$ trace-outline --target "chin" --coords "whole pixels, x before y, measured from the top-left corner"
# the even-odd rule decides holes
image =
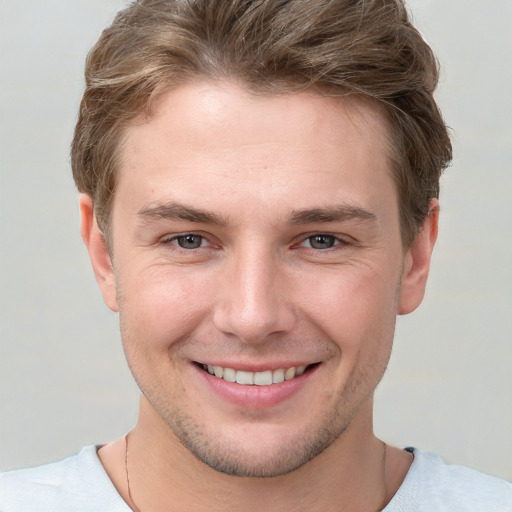
[[[251,428],[247,429],[241,428],[230,435],[227,431],[205,433],[197,424],[182,418],[179,422],[174,421],[171,428],[180,441],[198,460],[218,472],[233,476],[259,478],[275,477],[285,475],[294,471],[306,464],[327,449],[344,431],[344,427],[318,428],[302,433],[291,434],[289,430],[283,431],[283,427],[264,428],[258,433],[258,429]]]
[[[219,444],[200,449],[196,446],[186,446],[197,459],[216,471],[232,476],[258,478],[276,477],[288,474],[298,469],[322,452],[331,443],[319,443],[315,445],[302,446],[298,451],[294,442],[294,446],[282,447],[274,450],[270,453],[266,450],[259,450],[257,455],[242,448],[228,448]]]

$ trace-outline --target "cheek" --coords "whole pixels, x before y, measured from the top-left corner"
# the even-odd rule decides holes
[[[307,304],[308,316],[325,335],[336,343],[342,352],[357,352],[366,348],[380,343],[392,337],[396,318],[398,278],[390,279],[383,276],[369,267],[355,268],[342,268],[334,270],[328,278],[324,280],[325,285],[317,284],[315,293],[310,292]]]
[[[130,340],[135,339],[137,343],[145,346],[151,350],[165,351],[173,344],[191,333],[204,316],[207,309],[205,289],[208,281],[204,279],[191,278],[190,272],[162,267],[148,268],[142,271],[132,273],[125,279],[121,273],[117,278],[120,321],[124,337]]]

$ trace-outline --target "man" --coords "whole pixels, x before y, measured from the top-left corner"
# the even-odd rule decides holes
[[[104,511],[303,510],[336,511],[466,510],[487,511],[512,510],[512,487],[507,483],[464,468],[445,465],[439,457],[414,449],[403,450],[386,445],[374,436],[372,426],[373,393],[388,363],[397,314],[411,313],[422,300],[437,230],[439,177],[452,155],[446,128],[432,96],[438,77],[433,53],[408,21],[404,5],[396,0],[352,1],[142,0],[121,12],[90,53],[86,71],[87,83],[72,149],[73,173],[80,192],[81,230],[106,305],[120,315],[121,335],[128,363],[142,393],[138,423],[124,438],[100,447],[86,447],[79,455],[53,465],[4,474],[0,482],[0,510]]]

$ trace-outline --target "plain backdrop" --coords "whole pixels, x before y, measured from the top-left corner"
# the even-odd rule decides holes
[[[123,435],[135,422],[139,397],[123,358],[116,318],[103,304],[79,235],[77,197],[70,173],[69,147],[83,85],[83,66],[86,52],[125,1],[117,0],[0,0],[0,470],[52,461],[77,452],[85,444],[102,443]],[[455,160],[443,179],[441,228],[425,302],[416,313],[399,319],[394,352],[388,372],[376,393],[376,434],[401,447],[411,445],[441,453],[448,461],[464,464],[512,480],[512,28],[512,0],[416,0],[409,3],[418,27],[437,53],[443,68],[438,100],[453,134]]]

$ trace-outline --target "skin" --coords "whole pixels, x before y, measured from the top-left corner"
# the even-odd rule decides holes
[[[129,366],[142,391],[139,421],[130,435],[129,464],[131,493],[140,510],[227,510],[260,510],[262,506],[275,510],[380,510],[396,492],[411,462],[411,454],[386,446],[372,434],[372,395],[385,370],[390,355],[396,316],[414,311],[423,298],[432,249],[437,235],[437,201],[411,248],[404,248],[401,242],[396,188],[391,175],[386,121],[376,106],[355,98],[336,100],[309,92],[278,96],[256,96],[231,83],[193,83],[165,93],[157,102],[153,118],[134,122],[126,131],[120,173],[112,213],[111,255],[95,222],[90,197],[81,196],[82,232],[107,307],[119,312],[123,344]],[[197,362],[253,371],[314,364],[300,379],[301,385],[282,400],[269,393],[268,405],[255,406],[256,387],[235,404],[217,391]],[[99,456],[120,495],[132,506],[126,487],[124,439],[101,448]]]

